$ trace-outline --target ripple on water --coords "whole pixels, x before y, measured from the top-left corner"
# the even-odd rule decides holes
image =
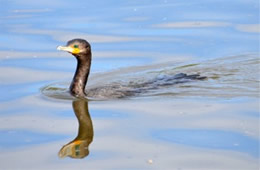
[[[137,68],[138,71],[132,71],[136,69],[131,67],[130,66],[129,71],[122,72],[119,70],[107,73],[96,75],[97,79],[90,78],[87,89],[87,98],[91,100],[103,100],[116,99],[137,96],[183,96],[197,96],[220,97],[228,97],[250,96],[257,97],[258,95],[259,59],[257,55],[251,54],[249,55],[244,55],[221,58],[197,63],[172,64],[167,67],[159,68],[155,65],[150,67],[145,66],[144,69]],[[75,98],[70,95],[68,88],[69,87],[68,83],[54,83],[46,86],[42,88],[42,93],[46,96],[59,99],[73,100]]]

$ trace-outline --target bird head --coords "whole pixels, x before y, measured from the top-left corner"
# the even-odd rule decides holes
[[[68,52],[72,54],[78,58],[81,56],[88,55],[86,54],[91,54],[91,49],[90,45],[86,40],[82,39],[75,39],[68,41],[68,42],[66,46],[59,46],[58,45],[57,50],[65,51]]]

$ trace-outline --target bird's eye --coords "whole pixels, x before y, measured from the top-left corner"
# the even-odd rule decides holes
[[[78,48],[79,46],[78,45],[74,45],[74,48]]]

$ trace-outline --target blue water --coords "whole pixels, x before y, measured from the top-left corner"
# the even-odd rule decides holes
[[[259,158],[259,150],[255,149],[259,147],[259,140],[256,139],[248,136],[242,135],[243,134],[233,132],[217,130],[193,129],[166,129],[168,130],[164,130],[153,132],[153,136],[156,138],[167,141],[179,144],[187,145],[189,146],[206,148],[215,149],[228,150],[232,150],[240,152],[244,152],[253,156]]]
[[[255,0],[200,0],[196,1],[180,0],[105,1],[83,0],[74,1],[62,0],[55,1],[47,0],[34,1],[30,0],[0,0],[0,152],[0,169],[146,169],[213,169],[251,169],[259,169],[259,44],[259,1]],[[121,100],[103,101],[92,101],[88,103],[90,117],[93,123],[94,137],[89,146],[90,155],[81,160],[68,158],[59,160],[57,154],[61,147],[75,138],[78,132],[78,122],[73,110],[71,100],[56,99],[45,96],[40,90],[55,83],[67,89],[75,70],[76,61],[73,56],[56,50],[56,46],[63,45],[72,38],[85,38],[91,43],[93,58],[89,83],[90,87],[99,87],[113,81],[124,82],[131,81],[142,82],[183,72],[190,74],[198,73],[209,78],[203,81],[157,89],[148,93]]]
[[[30,147],[34,145],[38,145],[51,142],[54,141],[63,139],[67,139],[65,135],[61,135],[53,134],[53,135],[36,132],[25,130],[21,130],[15,131],[9,130],[11,131],[5,130],[7,131],[2,131],[0,132],[1,136],[1,142],[0,140],[1,149],[2,151],[9,150],[14,150],[18,148],[25,147]]]
[[[118,43],[103,43],[91,42],[94,50],[123,50],[148,51],[164,53],[189,54],[203,58],[224,56],[234,54],[259,51],[259,43],[257,33],[245,30],[238,29],[239,25],[258,24],[259,20],[259,2],[255,0],[247,1],[243,0],[235,1],[208,1],[202,0],[194,2],[186,1],[136,1],[132,2],[122,1],[103,1],[99,2],[91,1],[77,1],[76,3],[69,1],[47,2],[17,1],[2,1],[1,10],[1,19],[2,25],[0,29],[1,35],[1,50],[42,51],[53,51],[59,42],[65,40],[61,37],[67,35],[71,32],[101,35],[118,36],[134,38],[140,38],[140,40],[135,40]],[[207,26],[195,27],[187,26],[174,28],[156,27],[159,24],[171,23],[174,22],[212,22],[218,24],[215,26]],[[53,37],[56,31],[61,32],[60,34]],[[35,30],[35,32],[29,30]]]

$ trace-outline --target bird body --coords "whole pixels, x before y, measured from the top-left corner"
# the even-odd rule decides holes
[[[58,46],[57,49],[68,52],[75,56],[77,60],[77,67],[72,81],[70,85],[70,95],[81,98],[87,98],[85,97],[104,99],[122,98],[132,96],[146,92],[150,90],[154,90],[165,87],[168,87],[176,84],[188,82],[194,80],[203,80],[207,77],[202,77],[198,74],[193,74],[189,75],[182,73],[177,74],[173,75],[169,75],[157,76],[150,80],[140,81],[136,80],[132,82],[131,81],[125,84],[120,83],[114,83],[106,85],[104,84],[101,86],[90,89],[86,95],[85,89],[90,71],[92,55],[91,51],[91,47],[89,43],[85,40],[81,39],[75,39],[68,41],[67,46]]]

